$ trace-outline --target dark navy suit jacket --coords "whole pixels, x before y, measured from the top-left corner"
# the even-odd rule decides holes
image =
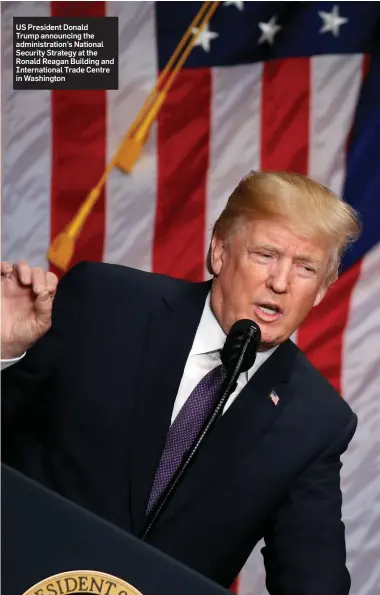
[[[3,461],[135,535],[141,536],[146,522],[145,507],[170,421],[176,395],[211,283],[192,283],[114,265],[83,263],[76,266],[61,280],[54,304],[52,328],[20,362],[2,371]],[[273,595],[347,595],[351,580],[346,568],[344,526],[341,521],[340,458],[356,430],[357,418],[348,405],[311,364],[293,342],[288,339],[264,363],[215,426],[150,535],[149,543],[228,588],[258,541],[265,538],[263,553],[269,592]],[[276,407],[269,396],[273,387],[281,399]]]

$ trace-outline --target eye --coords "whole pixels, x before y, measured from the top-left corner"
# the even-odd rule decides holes
[[[305,265],[303,265],[303,267],[306,272],[314,274],[315,273],[315,269],[312,267]]]
[[[249,252],[254,260],[260,264],[267,264],[271,259],[272,261],[275,255],[272,253],[262,248],[260,249],[255,249],[249,250]]]

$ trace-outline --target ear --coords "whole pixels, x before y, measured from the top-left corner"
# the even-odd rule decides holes
[[[225,247],[224,241],[216,236],[213,236],[211,242],[211,265],[214,275],[218,275],[221,270],[223,262],[223,258]]]
[[[328,286],[329,285],[323,284],[320,289],[317,295],[313,304],[313,308],[314,307],[321,303],[322,300],[325,296],[327,292]]]

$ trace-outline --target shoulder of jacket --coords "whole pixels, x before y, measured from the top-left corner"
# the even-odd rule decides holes
[[[324,409],[326,415],[336,416],[348,422],[355,414],[350,405],[344,398],[344,397],[319,369],[315,366],[301,349],[294,343],[291,348],[294,350],[294,365],[290,377],[290,381],[295,392],[299,393],[305,396],[308,400],[312,411],[315,407]]]
[[[93,296],[96,289],[96,295],[102,295],[106,294],[133,297],[137,297],[148,292],[150,297],[157,295],[164,295],[167,291],[171,292],[176,289],[191,284],[187,281],[175,278],[166,275],[145,271],[124,265],[100,262],[81,261],[70,269],[62,278],[61,283],[76,283],[82,286],[84,293],[91,293]]]

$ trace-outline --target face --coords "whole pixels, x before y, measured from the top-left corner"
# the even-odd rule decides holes
[[[300,325],[312,308],[320,302],[326,293],[327,288],[324,283],[330,256],[328,246],[316,241],[311,241],[298,236],[283,224],[279,222],[257,221],[246,223],[227,240],[212,238],[212,264],[215,276],[213,284],[211,301],[214,312],[226,334],[237,320],[247,318],[256,322],[261,330],[262,339],[261,350],[268,349],[288,339]]]

